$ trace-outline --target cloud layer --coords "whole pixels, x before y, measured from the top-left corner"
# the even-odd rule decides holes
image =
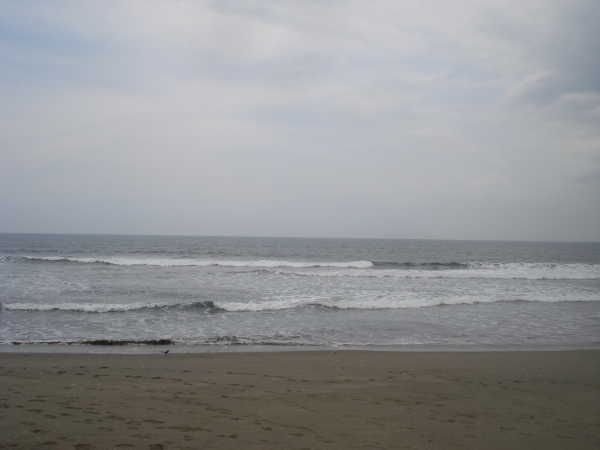
[[[11,2],[0,10],[0,155],[0,231],[419,237],[474,239],[600,240],[600,63],[600,5],[593,1],[461,1],[441,6],[438,2],[283,1]]]

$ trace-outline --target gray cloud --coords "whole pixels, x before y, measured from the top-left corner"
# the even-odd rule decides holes
[[[509,17],[501,12],[487,15],[487,30],[509,45],[520,58],[525,71],[522,82],[516,85],[515,96],[519,99],[541,105],[559,101],[562,96],[575,95],[595,97],[600,93],[600,64],[594,56],[600,53],[600,30],[597,25],[600,15],[600,3],[590,0],[577,0],[569,2],[558,2],[555,8],[543,8],[531,17],[517,16]]]
[[[482,5],[468,0],[445,6],[435,2],[381,2],[370,8],[362,1],[329,2],[186,2],[112,2],[109,9],[105,3],[62,2],[6,7],[0,14],[0,55],[10,68],[0,74],[0,153],[0,230],[24,231],[373,236],[509,239],[599,239],[598,184],[578,181],[600,168],[599,93],[595,53],[600,41],[593,19],[599,8],[592,2],[565,2],[497,0]]]

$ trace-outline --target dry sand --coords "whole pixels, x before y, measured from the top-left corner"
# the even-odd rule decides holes
[[[71,449],[108,448],[177,449],[471,449],[600,449],[600,351],[548,352],[424,353],[381,352],[322,352],[167,355],[112,355],[0,354],[0,448]]]

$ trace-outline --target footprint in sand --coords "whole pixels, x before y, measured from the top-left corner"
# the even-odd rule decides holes
[[[74,445],[74,449],[77,450],[90,450],[94,448],[89,444],[81,443],[79,443]]]

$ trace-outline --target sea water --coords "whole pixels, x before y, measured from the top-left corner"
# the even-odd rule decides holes
[[[176,348],[197,349],[277,346],[307,348],[463,348],[496,347],[583,348],[600,346],[600,243],[489,242],[418,240],[141,236],[44,235],[0,234],[0,343],[4,349],[52,342],[57,351],[72,343],[85,351],[86,344],[112,340],[111,344],[172,342]]]

